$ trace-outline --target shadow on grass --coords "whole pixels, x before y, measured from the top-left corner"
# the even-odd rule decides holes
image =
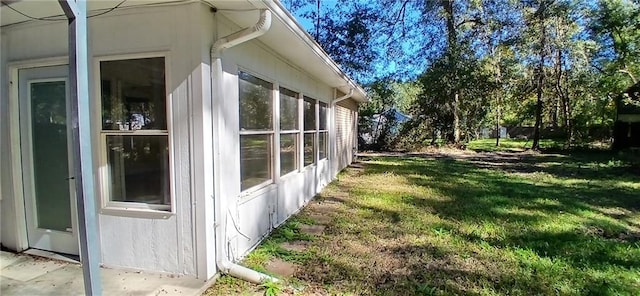
[[[465,247],[457,248],[434,244],[406,245],[390,250],[389,254],[407,262],[407,272],[374,273],[375,278],[369,281],[376,284],[365,294],[474,294],[480,291],[514,294],[634,294],[639,292],[640,284],[627,276],[628,272],[635,275],[640,269],[640,233],[634,221],[640,209],[640,194],[635,186],[624,186],[624,182],[637,184],[639,175],[633,166],[608,154],[588,155],[528,155],[524,157],[506,153],[483,157],[470,157],[440,154],[421,155],[409,157],[383,157],[363,158],[367,165],[362,177],[391,173],[405,178],[412,185],[428,189],[448,198],[438,199],[429,196],[403,195],[396,202],[442,217],[444,223],[427,225],[438,234],[442,233]],[[411,231],[400,229],[403,219],[418,219],[410,215],[406,217],[404,211],[368,205],[352,199],[342,200],[347,206],[365,211],[368,219],[377,219],[387,224],[390,231],[374,230],[381,237],[406,235]],[[460,228],[484,223],[503,229],[501,235],[487,237]],[[485,246],[498,256],[511,255],[501,263],[498,258],[488,259],[472,252],[467,258],[459,254],[479,246]],[[464,267],[469,258],[477,261],[473,268]],[[401,161],[401,165],[389,163]]]

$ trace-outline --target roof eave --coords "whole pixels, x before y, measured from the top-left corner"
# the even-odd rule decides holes
[[[307,32],[303,28],[288,11],[278,0],[262,0],[265,6],[278,18],[320,58],[324,63],[328,67],[341,79],[346,83],[344,85],[336,86],[332,86],[344,93],[348,93],[350,89],[354,90],[353,96],[351,98],[358,102],[366,102],[369,100],[366,93],[362,87],[341,70],[337,64]]]

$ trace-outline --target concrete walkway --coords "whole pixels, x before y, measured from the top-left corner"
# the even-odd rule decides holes
[[[65,261],[24,254],[16,254],[8,252],[0,251],[0,295],[4,296],[11,295],[84,295],[83,276],[81,267],[78,263],[71,260]],[[208,283],[193,277],[120,270],[116,269],[102,268],[102,279],[103,295],[199,295],[208,287]]]

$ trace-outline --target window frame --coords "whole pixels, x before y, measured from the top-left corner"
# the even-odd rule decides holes
[[[289,87],[281,85],[278,85],[277,90],[278,104],[277,109],[278,115],[273,117],[277,117],[277,121],[278,143],[276,143],[278,150],[279,157],[278,158],[278,178],[282,178],[284,177],[300,171],[301,167],[300,151],[303,143],[301,143],[300,134],[303,129],[299,114],[302,103],[301,92],[296,91]],[[296,129],[290,130],[283,130],[281,127],[282,112],[281,103],[282,88],[294,94],[296,101],[295,116],[297,125]],[[282,174],[282,158],[280,149],[282,135],[294,135],[296,142],[296,150],[294,154],[296,158],[295,161],[295,168],[288,172]]]
[[[276,118],[276,112],[279,111],[276,107],[276,101],[279,101],[278,89],[276,88],[277,84],[271,80],[254,72],[239,67],[237,73],[238,101],[238,146],[241,150],[241,137],[245,135],[268,135],[270,140],[271,145],[270,146],[271,152],[268,158],[269,162],[269,167],[270,179],[269,179],[245,189],[242,189],[242,173],[240,170],[239,187],[241,196],[250,195],[262,189],[275,183],[277,177],[276,166],[281,165],[276,163],[275,151],[279,151],[279,138],[276,131],[279,127],[279,122]],[[240,75],[242,73],[246,74],[258,79],[262,80],[271,84],[271,112],[271,130],[242,130],[240,126],[240,91],[239,89],[241,80]],[[242,168],[242,158],[241,151],[239,149],[238,154],[240,165]]]
[[[313,166],[318,163],[318,129],[319,125],[318,106],[318,100],[305,94],[304,93],[303,98],[302,106],[303,118],[304,121],[304,102],[313,102],[312,105],[314,120],[314,125],[313,129],[305,129],[303,121],[302,128],[302,161],[302,167],[305,168]],[[304,148],[304,137],[308,134],[312,134],[312,151],[313,159],[311,163],[305,165],[304,159],[305,155]]]
[[[328,160],[330,152],[329,149],[329,132],[330,128],[329,115],[330,111],[329,108],[329,104],[318,99],[318,111],[317,115],[318,127],[317,143],[318,149],[318,161]],[[320,156],[320,138],[322,134],[326,134],[326,140],[325,138],[324,147],[325,155],[322,159]],[[324,118],[325,128],[321,129],[320,123],[321,119],[321,114],[320,110],[321,110],[323,104],[324,104],[325,110]]]
[[[173,135],[173,99],[169,87],[171,79],[171,61],[168,52],[156,52],[133,54],[123,54],[94,57],[94,68],[95,98],[94,117],[99,123],[94,126],[98,138],[97,152],[99,165],[98,174],[98,183],[101,205],[101,212],[107,214],[136,217],[167,218],[175,213],[176,208],[175,187],[175,160],[174,153],[175,149]],[[143,59],[149,58],[164,58],[164,69],[166,130],[104,130],[102,114],[102,95],[101,62]],[[167,138],[168,150],[168,195],[168,205],[161,205],[139,202],[111,201],[111,178],[108,166],[107,136],[124,136],[163,136]]]

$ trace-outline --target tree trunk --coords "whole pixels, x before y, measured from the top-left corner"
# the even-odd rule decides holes
[[[537,92],[536,115],[534,130],[534,137],[532,147],[533,150],[540,150],[539,140],[540,142],[540,130],[542,123],[543,99],[544,70],[545,54],[546,41],[545,18],[545,11],[546,7],[545,2],[541,2],[538,12],[538,16],[540,28],[540,48],[539,50],[540,60],[537,71],[538,76],[537,83]]]
[[[452,99],[451,103],[453,114],[453,141],[456,145],[460,143],[460,122],[459,93],[460,93],[458,85],[458,70],[457,66],[458,58],[457,30],[456,30],[453,0],[443,0],[440,2],[445,13],[449,51],[448,52],[449,62],[451,66],[451,70],[453,75],[452,83],[453,83],[451,91]]]
[[[498,103],[498,108],[496,116],[496,147],[500,146],[500,103]],[[498,100],[500,100],[499,98]]]
[[[453,140],[456,145],[460,143],[460,133],[459,102],[459,96],[457,92],[454,93],[453,108]]]

